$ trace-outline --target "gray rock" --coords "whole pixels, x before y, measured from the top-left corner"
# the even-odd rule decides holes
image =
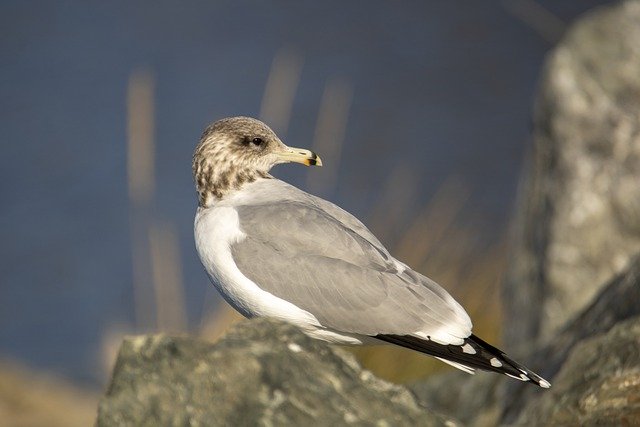
[[[541,397],[545,398],[549,391],[491,374],[479,372],[475,377],[456,372],[452,372],[434,376],[411,385],[411,389],[422,404],[442,414],[450,414],[466,425],[475,426],[512,425],[529,403]],[[612,280],[587,309],[578,315],[544,346],[533,351],[530,358],[529,367],[551,381],[555,390],[561,368],[566,365],[570,354],[588,338],[605,333],[621,322],[640,316],[640,256],[632,261],[629,269]]]
[[[479,372],[474,377],[456,372],[452,372],[434,376],[411,385],[411,389],[422,404],[440,413],[453,415],[466,425],[475,426],[512,425],[518,418],[527,404],[550,392],[545,390],[489,373]],[[629,269],[612,280],[587,309],[578,315],[544,346],[533,351],[530,358],[529,367],[551,381],[554,390],[558,372],[566,363],[570,353],[586,339],[609,331],[617,324],[640,315],[640,256],[632,261]]]
[[[443,414],[449,414],[467,426],[483,427],[496,425],[500,419],[502,410],[502,390],[500,386],[503,381],[510,381],[506,377],[486,372],[477,372],[474,376],[458,371],[453,371],[435,375],[425,380],[413,383],[409,387],[423,405]]]
[[[418,404],[412,394],[405,388],[382,381],[360,367],[351,356],[322,342],[309,338],[293,326],[264,319],[242,322],[218,342],[213,344],[186,337],[170,337],[162,335],[133,337],[125,339],[119,354],[108,391],[99,406],[97,426],[149,425],[178,426],[231,425],[393,425],[456,426],[453,420],[433,413]]]
[[[541,81],[534,112],[534,144],[531,164],[522,186],[521,200],[515,232],[516,241],[504,290],[507,325],[505,340],[507,348],[552,336],[566,322],[587,306],[605,283],[625,268],[631,257],[640,251],[640,108],[640,1],[627,1],[617,5],[601,8],[585,16],[572,26],[562,41],[549,55]]]
[[[609,332],[584,341],[575,347],[554,381],[553,388],[538,399],[531,402],[524,410],[517,421],[516,425],[582,425],[640,425],[640,316],[616,325]]]
[[[640,257],[636,257],[631,263],[629,269],[615,278],[600,292],[591,305],[566,325],[561,332],[554,336],[547,344],[533,352],[528,363],[530,368],[555,383],[556,374],[566,362],[568,356],[578,343],[597,334],[606,333],[614,326],[621,321],[640,316]],[[539,395],[538,390],[528,387],[523,387],[513,383],[508,383],[506,394],[509,398],[504,400],[505,406],[501,420],[509,424],[516,420],[525,405]],[[437,405],[430,405],[437,410],[441,410]]]

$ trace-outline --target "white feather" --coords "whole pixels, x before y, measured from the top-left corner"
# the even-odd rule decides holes
[[[439,357],[434,357],[437,359],[454,367],[472,375],[475,375],[475,371],[474,368],[469,367],[465,365],[452,361]]]
[[[194,230],[196,246],[201,261],[215,286],[230,304],[244,315],[248,317],[263,316],[273,317],[299,324],[319,324],[314,316],[292,304],[263,290],[252,281],[242,274],[234,262],[231,252],[230,244],[243,240],[245,236],[240,229],[237,211],[231,206],[214,206],[209,208],[198,208],[195,220]]]

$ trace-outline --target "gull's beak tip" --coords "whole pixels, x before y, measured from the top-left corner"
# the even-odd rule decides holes
[[[322,166],[322,161],[319,156],[315,153],[309,150],[299,148],[291,147],[287,147],[285,151],[278,154],[279,159],[284,162],[295,162],[303,164],[307,166]]]
[[[308,166],[319,166],[319,167],[323,166],[321,158],[314,153],[312,154],[316,157],[314,158],[308,159],[308,160],[306,164]]]

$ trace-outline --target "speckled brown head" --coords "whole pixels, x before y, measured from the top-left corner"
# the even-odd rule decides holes
[[[200,206],[207,207],[216,200],[222,199],[229,192],[240,189],[243,185],[259,178],[270,178],[269,171],[276,164],[292,162],[321,166],[321,159],[314,153],[308,150],[286,146],[270,128],[259,120],[247,117],[233,117],[217,121],[206,128],[194,153],[192,168]]]

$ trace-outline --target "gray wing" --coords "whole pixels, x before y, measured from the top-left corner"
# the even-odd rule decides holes
[[[433,281],[397,263],[367,228],[353,216],[334,205],[301,192],[301,200],[285,200],[237,207],[242,230],[247,238],[232,246],[233,256],[239,270],[263,289],[313,314],[323,326],[340,331],[366,335],[389,334],[415,334],[440,337],[441,341],[452,342],[471,334],[471,323],[467,314],[455,300]]]

